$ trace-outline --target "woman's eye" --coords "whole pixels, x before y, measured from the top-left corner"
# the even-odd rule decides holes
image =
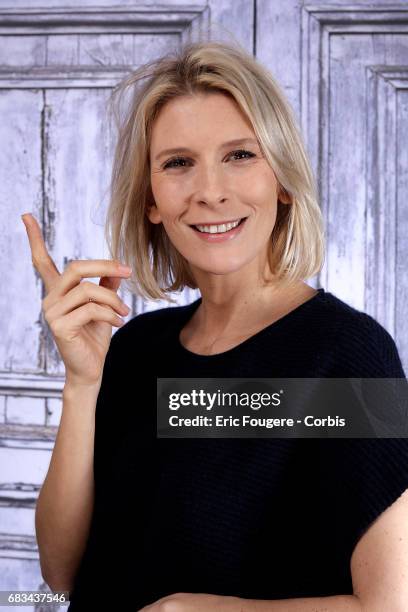
[[[178,157],[172,159],[165,163],[163,167],[164,169],[178,167],[185,167],[177,164],[180,162],[184,163],[190,161],[186,158],[182,157]],[[249,151],[245,150],[238,150],[230,153],[227,157],[241,155],[246,155],[250,157],[242,157],[235,160],[240,162],[240,159],[248,159],[256,156],[255,154]]]
[[[165,169],[175,167],[183,167],[181,166],[175,166],[172,164],[175,164],[177,162],[183,162],[187,161],[186,158],[178,157],[177,157],[165,163],[166,164],[162,167]]]
[[[255,154],[249,151],[245,150],[238,150],[233,152],[229,155],[234,155],[232,156],[238,155],[245,154],[249,155],[250,158],[255,156]],[[247,159],[249,158],[245,158],[243,159]]]

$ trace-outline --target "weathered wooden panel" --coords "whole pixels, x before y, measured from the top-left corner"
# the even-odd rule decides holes
[[[48,198],[48,211],[51,219],[49,247],[57,266],[62,271],[69,260],[98,258],[97,236],[102,240],[103,227],[95,224],[93,213],[96,208],[101,205],[108,186],[109,174],[109,161],[106,155],[108,148],[103,120],[108,94],[108,89],[79,89],[68,89],[48,90],[46,100],[47,162],[47,170],[52,179],[49,185]],[[47,369],[48,374],[61,373],[61,359],[52,340],[49,345]]]
[[[7,395],[6,416],[6,422],[9,424],[22,424],[45,425],[46,418],[45,409],[45,399],[40,397],[39,398],[35,398],[28,396],[19,396]]]
[[[395,160],[397,181],[396,196],[396,231],[395,254],[396,262],[395,277],[396,281],[395,318],[395,337],[404,359],[405,371],[408,372],[408,277],[407,269],[408,251],[408,135],[408,47],[405,47],[404,71],[399,82],[399,88],[395,94],[395,113],[396,133]]]
[[[17,371],[22,370],[36,372],[44,367],[43,341],[39,319],[41,296],[41,284],[33,271],[30,257],[27,258],[27,238],[23,233],[19,225],[20,220],[19,215],[28,209],[33,210],[41,218],[40,208],[43,196],[44,180],[42,163],[43,143],[43,119],[42,115],[43,101],[42,93],[38,91],[27,91],[5,90],[0,88],[0,116],[8,119],[0,121],[0,165],[2,177],[0,183],[0,266],[2,274],[2,281],[6,290],[0,292],[0,310],[2,324],[0,350],[0,370]],[[13,315],[18,311],[18,317]]]
[[[30,558],[8,557],[1,555],[0,560],[0,590],[39,590],[43,591],[47,590],[39,569],[39,564],[37,558],[29,559]],[[47,605],[47,609],[51,612],[56,612],[56,610],[66,610],[66,608],[56,608]],[[35,608],[32,606],[24,606],[24,610],[31,612]],[[9,607],[4,607],[3,610],[17,610],[14,605]]]
[[[46,426],[49,427],[53,426],[58,427],[60,421],[62,409],[62,399],[54,398],[48,398],[46,401]]]
[[[24,36],[14,37],[3,36],[1,40],[0,51],[0,63],[2,70],[8,67],[27,68],[33,66],[46,64],[46,38],[42,36]]]
[[[0,424],[4,423],[5,421],[6,401],[6,400],[5,396],[1,396],[0,394]]]
[[[17,535],[22,534],[31,536],[31,538],[35,537],[34,513],[34,509],[15,506],[1,507],[1,517],[2,531],[10,535]]]
[[[288,2],[271,2],[267,0],[258,0],[256,15],[256,57],[269,68],[272,74],[284,90],[291,104],[300,123],[301,93],[301,47],[300,43],[301,25],[301,7],[302,3],[295,0]]]
[[[46,0],[14,0],[13,7],[0,8],[0,114],[8,120],[0,122],[0,165],[3,174],[0,183],[0,263],[4,287],[0,300],[3,325],[0,353],[0,589],[40,588],[41,583],[34,532],[34,503],[46,473],[60,417],[64,369],[54,343],[40,313],[42,286],[31,265],[26,235],[19,214],[31,209],[42,224],[47,245],[61,270],[70,259],[108,257],[102,237],[113,144],[106,126],[105,106],[110,89],[130,69],[211,28],[213,34],[227,40],[234,37],[266,64],[282,85],[300,122],[320,187],[321,202],[327,228],[328,258],[320,279],[312,279],[311,285],[322,285],[350,303],[375,315],[395,336],[407,369],[408,365],[407,303],[408,279],[404,269],[408,254],[407,153],[403,135],[407,123],[406,74],[407,62],[407,7],[389,0],[359,0],[351,5],[328,0],[321,4],[291,0],[284,3],[267,0],[212,0],[194,3],[184,0],[167,0],[158,4],[153,0],[70,0],[68,7]],[[148,302],[120,292],[134,313],[169,306],[167,301]],[[199,292],[190,290],[172,296],[181,304],[194,300]]]
[[[25,449],[1,446],[0,449],[0,463],[1,467],[0,478],[0,482],[3,486],[8,483],[26,483],[38,485],[42,484],[49,466],[50,455],[48,450],[34,449],[29,448]]]
[[[221,26],[218,33],[240,37],[251,49],[253,32],[253,3],[240,0],[231,5],[228,1],[190,3],[183,0],[169,0],[164,3],[124,1],[113,6],[111,0],[94,3],[85,0],[62,7],[47,0],[36,2],[16,2],[13,7],[0,8],[0,114],[9,120],[0,123],[2,180],[0,184],[0,217],[2,241],[0,255],[3,282],[7,289],[0,296],[0,309],[3,323],[0,361],[0,589],[44,589],[39,566],[34,524],[35,503],[48,468],[62,407],[61,394],[64,378],[64,368],[52,337],[41,313],[42,285],[32,266],[26,233],[20,219],[20,213],[31,210],[42,225],[46,243],[61,271],[70,259],[94,259],[108,257],[103,233],[113,149],[112,134],[107,123],[106,104],[111,89],[129,70],[175,47],[181,42],[194,39],[216,21],[211,27]],[[133,309],[129,316],[144,310],[168,306],[168,302],[141,303],[121,289],[121,296]],[[199,292],[187,292],[175,295],[180,304],[192,300]]]
[[[132,66],[134,58],[133,48],[134,34],[120,34],[106,35],[94,34],[92,35],[83,35],[78,38],[78,52],[77,63],[83,65],[101,65],[105,66],[119,64]]]
[[[330,6],[305,3],[301,10],[302,44],[302,100],[301,107],[302,125],[320,188],[320,199],[326,225],[327,257],[319,283],[352,305],[373,315],[395,337],[406,370],[408,363],[407,350],[396,331],[402,328],[401,317],[405,319],[406,304],[397,306],[397,282],[398,258],[406,252],[406,246],[396,251],[398,241],[396,221],[399,207],[406,207],[406,192],[397,198],[401,177],[396,165],[396,114],[400,112],[397,92],[405,88],[404,79],[392,74],[406,71],[408,60],[408,11],[402,6],[358,5]],[[402,243],[407,245],[407,239],[401,236]]]
[[[336,288],[345,298],[360,308],[364,308],[365,274],[365,222],[366,182],[361,178],[365,176],[365,145],[367,102],[365,98],[365,60],[370,53],[372,46],[370,36],[360,35],[332,35],[326,48],[329,55],[322,60],[329,63],[330,87],[327,113],[328,125],[320,125],[328,137],[327,145],[326,170],[324,177],[327,181],[325,207],[325,216],[327,224],[327,239],[326,284]]]

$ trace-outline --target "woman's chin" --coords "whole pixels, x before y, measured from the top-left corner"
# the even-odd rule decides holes
[[[219,275],[225,275],[232,274],[239,271],[245,266],[245,262],[241,262],[234,264],[231,262],[220,261],[211,263],[207,261],[205,263],[197,262],[192,263],[190,259],[190,265],[193,271],[198,271],[199,273],[203,273]]]

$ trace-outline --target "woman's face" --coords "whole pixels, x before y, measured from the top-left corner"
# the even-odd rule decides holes
[[[234,100],[221,93],[211,93],[176,98],[170,101],[162,108],[153,125],[150,155],[152,192],[156,203],[147,212],[151,223],[162,223],[173,245],[190,264],[192,269],[218,274],[228,274],[257,263],[264,266],[269,240],[276,220],[277,206],[277,182],[274,173],[263,156],[252,128]],[[208,225],[237,220],[247,217],[242,226],[221,238],[221,234],[201,234],[192,225]],[[170,153],[164,150],[175,149]],[[240,140],[234,144],[226,143]]]

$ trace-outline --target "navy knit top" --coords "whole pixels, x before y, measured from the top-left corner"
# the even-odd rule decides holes
[[[277,599],[353,594],[350,561],[356,543],[372,522],[408,488],[408,439],[359,439],[201,438],[165,439],[156,437],[156,377],[305,377],[405,378],[394,339],[373,317],[347,304],[321,287],[312,298],[230,350],[209,356],[195,354],[182,345],[178,335],[201,302],[201,298],[189,305],[164,308],[135,316],[113,335],[106,360],[96,408],[94,464],[95,504],[87,546],[70,597],[69,611],[90,610],[89,604],[113,602],[115,609],[138,609],[166,595],[178,592],[200,592],[256,599]]]

